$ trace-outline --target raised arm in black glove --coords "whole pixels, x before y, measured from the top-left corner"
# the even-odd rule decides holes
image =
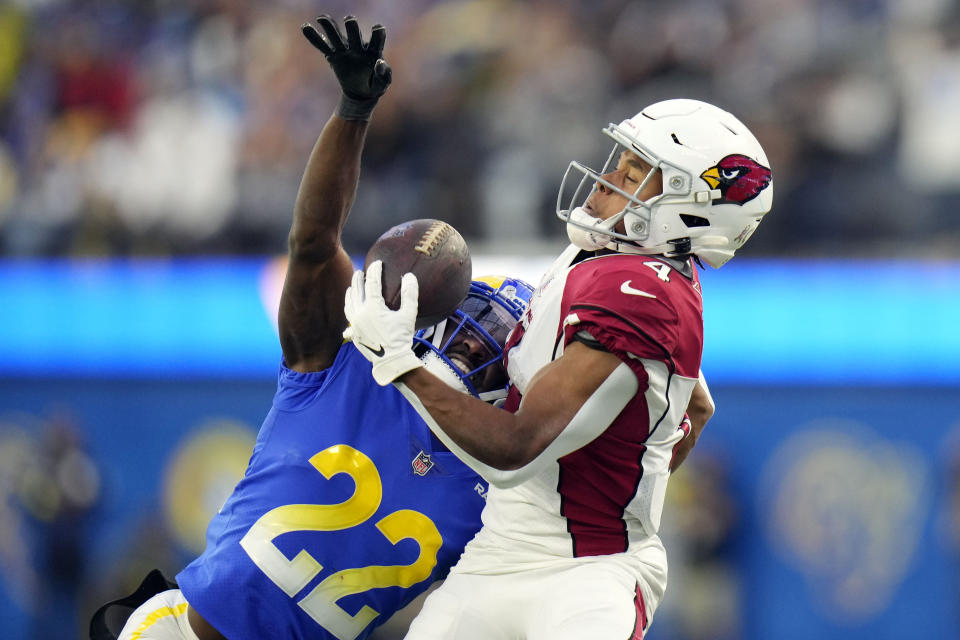
[[[368,120],[376,104],[391,82],[392,71],[382,56],[385,39],[385,28],[379,24],[373,25],[369,42],[364,44],[362,40],[359,26],[354,16],[344,17],[344,26],[347,36],[345,41],[332,17],[324,14],[315,19],[327,38],[311,23],[304,23],[302,31],[307,39],[325,55],[341,86],[342,94],[336,113],[344,119],[353,120]]]

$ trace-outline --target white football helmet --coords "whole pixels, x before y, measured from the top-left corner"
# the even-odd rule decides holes
[[[773,187],[769,163],[758,141],[744,125],[730,113],[704,102],[687,99],[674,99],[653,104],[631,118],[609,126],[603,131],[616,142],[603,170],[597,172],[575,161],[571,162],[564,176],[557,202],[557,215],[567,223],[568,236],[575,245],[588,250],[606,248],[625,253],[658,254],[675,257],[693,254],[716,269],[721,266],[748,240],[772,205]],[[616,168],[620,154],[625,149],[636,153],[654,168],[634,193],[627,192],[602,177]],[[599,183],[625,197],[629,202],[621,212],[604,221],[591,217],[582,207]],[[656,174],[656,168],[662,173],[663,192],[643,202],[636,196]],[[624,232],[616,231],[615,226],[622,219]]]

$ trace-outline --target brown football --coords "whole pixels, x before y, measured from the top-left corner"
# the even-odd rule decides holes
[[[435,324],[454,311],[467,296],[472,276],[472,266],[469,250],[462,236],[448,223],[433,219],[416,219],[394,226],[378,238],[365,256],[364,269],[375,260],[383,261],[383,293],[386,304],[392,309],[398,309],[400,301],[400,283],[403,273],[413,272],[418,279],[419,305],[416,327],[422,328]]]

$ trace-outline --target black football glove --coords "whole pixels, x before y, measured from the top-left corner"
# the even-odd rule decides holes
[[[368,120],[379,98],[384,94],[392,79],[391,67],[381,58],[385,40],[385,28],[379,24],[373,25],[369,42],[363,43],[358,22],[354,16],[344,17],[344,27],[347,35],[346,42],[330,15],[323,14],[315,20],[326,36],[326,40],[312,23],[305,23],[302,27],[302,32],[311,43],[325,55],[339,82],[343,94],[337,109],[337,114],[346,119],[357,120]]]

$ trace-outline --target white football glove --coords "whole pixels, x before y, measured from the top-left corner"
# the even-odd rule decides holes
[[[373,365],[372,374],[378,384],[385,386],[404,373],[424,365],[412,350],[418,306],[418,283],[415,275],[411,273],[403,274],[401,282],[400,308],[395,311],[388,308],[382,295],[382,261],[376,261],[368,266],[366,277],[363,270],[355,271],[351,285],[346,291],[344,309],[349,325],[343,333],[344,338],[352,341],[358,349]]]

